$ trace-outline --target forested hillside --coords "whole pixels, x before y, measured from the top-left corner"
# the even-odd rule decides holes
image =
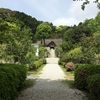
[[[61,56],[61,60],[65,62],[69,61],[73,61],[75,63],[92,64],[96,63],[94,64],[100,64],[100,11],[94,19],[87,19],[82,23],[81,21],[77,26],[75,25],[71,27],[70,27],[64,31],[64,33],[62,32],[63,36],[62,34],[63,40],[64,40],[62,45],[61,47],[63,51],[64,54]]]
[[[62,61],[68,61],[66,60],[73,61],[76,63],[100,63],[100,13],[98,13],[96,17],[93,19],[87,19],[83,22],[81,22],[76,26],[77,25],[71,26],[53,26],[53,24],[48,22],[47,22],[50,28],[50,32],[49,36],[45,36],[45,37],[50,38],[61,38],[63,39],[63,43],[60,48],[61,48],[63,53],[60,53],[63,55],[60,55]],[[23,55],[26,55],[29,48],[32,42],[36,41],[38,38],[40,41],[41,37],[37,38],[35,34],[39,31],[37,27],[44,22],[42,21],[38,21],[37,19],[25,14],[25,13],[17,11],[13,11],[9,9],[7,9],[1,8],[0,11],[0,45],[2,49],[0,50],[0,56],[1,58],[5,49],[6,51],[6,55],[14,55],[15,58],[19,56],[20,62],[24,58]],[[2,51],[3,48],[4,49],[3,52]],[[43,27],[45,26],[40,26]],[[80,51],[80,55],[79,53]],[[67,59],[66,57],[67,55]]]

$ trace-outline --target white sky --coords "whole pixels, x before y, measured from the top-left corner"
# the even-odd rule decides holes
[[[89,5],[87,5],[86,9],[84,11],[81,9],[81,5],[84,0],[83,1],[79,0],[74,1],[72,0],[0,0],[0,8],[9,8],[9,9],[18,11],[23,12],[34,17],[38,20],[52,22],[53,24],[57,26],[62,25],[67,25],[69,26],[77,24],[84,21],[86,19],[95,18],[95,17],[97,14],[99,10],[98,9],[96,6],[96,4],[92,2],[92,1],[94,0],[90,0],[91,2]]]

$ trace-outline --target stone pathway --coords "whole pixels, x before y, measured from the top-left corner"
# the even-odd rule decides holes
[[[47,64],[58,64],[59,58],[46,58]]]
[[[56,57],[55,52],[55,50],[54,49],[50,49],[50,53],[49,57],[51,58],[55,58]]]
[[[66,80],[65,75],[61,69],[58,64],[47,64],[43,69],[36,79],[36,84],[34,86],[23,91],[21,93],[17,99],[15,100],[87,100],[87,99],[84,93],[76,89],[68,88],[70,87],[66,84],[62,82],[62,80]],[[32,79],[33,78],[34,80],[34,77],[33,76],[29,77]]]

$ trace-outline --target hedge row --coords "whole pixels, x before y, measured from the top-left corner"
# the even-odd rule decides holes
[[[90,94],[91,99],[94,100],[100,100],[100,74],[94,74],[96,75],[89,76],[87,80],[87,84],[88,84],[87,88]]]
[[[34,61],[31,65],[31,69],[29,70],[34,70],[38,69],[41,65],[46,64],[46,60],[47,59],[43,58],[41,59],[40,59],[36,61]]]
[[[75,70],[75,83],[76,87],[82,90],[86,90],[90,92],[90,95],[91,93],[93,97],[97,98],[98,96],[97,97],[98,93],[97,91],[99,91],[99,95],[100,93],[100,84],[99,85],[100,82],[100,65],[83,65],[79,67]],[[98,77],[95,75],[98,74]],[[97,83],[98,81],[99,83]],[[98,100],[100,99],[100,96],[99,99]],[[95,98],[94,100],[96,100]]]
[[[17,93],[20,89],[24,82],[26,78],[26,67],[24,65],[10,64],[0,64],[0,100],[12,100]]]

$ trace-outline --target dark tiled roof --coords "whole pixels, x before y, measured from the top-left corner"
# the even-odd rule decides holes
[[[57,46],[62,44],[62,39],[45,39],[45,44],[46,46],[52,42],[54,42]],[[36,43],[41,44],[41,42],[39,41]]]

